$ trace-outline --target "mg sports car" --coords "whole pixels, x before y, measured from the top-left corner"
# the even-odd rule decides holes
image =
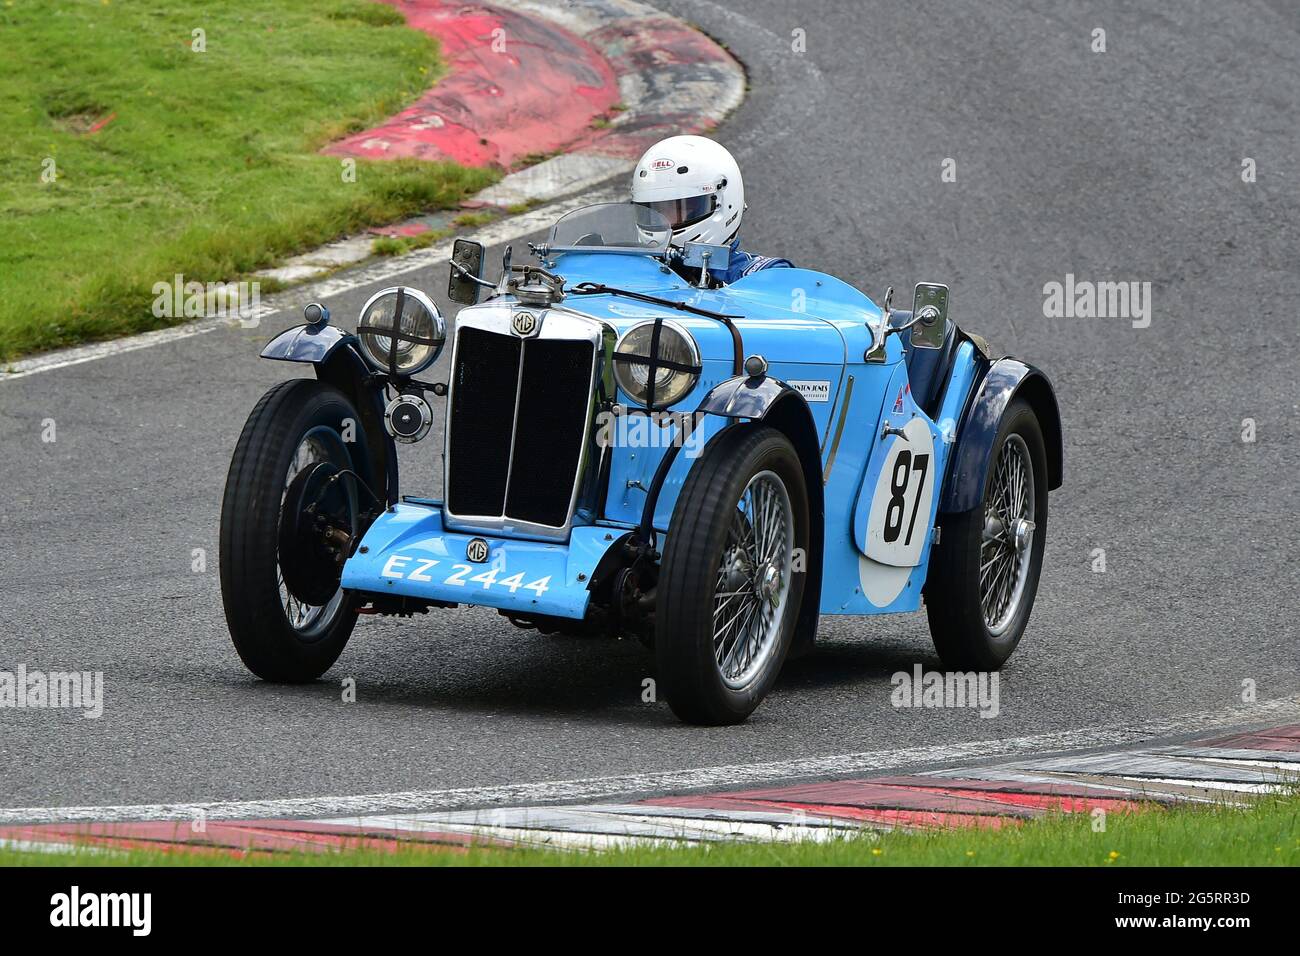
[[[935,648],[950,669],[999,668],[1021,641],[1034,603],[1046,536],[1049,492],[1062,484],[1062,426],[1053,387],[1042,371],[1002,355],[950,320],[947,286],[916,285],[910,311],[891,308],[831,275],[800,268],[767,269],[723,286],[728,246],[670,246],[668,222],[626,202],[586,206],[559,219],[527,265],[511,264],[509,249],[497,280],[486,278],[482,244],[456,241],[448,297],[457,304],[447,381],[425,380],[450,335],[442,313],[426,293],[410,286],[383,290],[366,302],[353,332],[332,324],[325,305],[307,305],[305,322],[269,342],[264,358],[313,365],[316,376],[281,382],[258,401],[242,431],[229,470],[221,515],[220,568],[225,613],[236,650],[251,672],[269,681],[314,681],[336,662],[360,614],[411,615],[465,605],[491,608],[520,629],[638,638],[651,650],[658,691],[682,720],[703,725],[743,722],[770,691],[788,657],[812,649],[821,616],[926,611]],[[396,445],[424,440],[438,421],[443,431],[441,493],[400,488]]]

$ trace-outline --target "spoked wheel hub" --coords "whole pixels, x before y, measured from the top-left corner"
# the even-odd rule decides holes
[[[781,570],[771,561],[764,563],[754,578],[759,599],[773,606],[779,606],[782,577]]]
[[[286,489],[279,527],[278,558],[285,585],[294,596],[310,605],[319,606],[327,603],[337,589],[343,562],[348,556],[356,523],[345,475],[330,461],[316,461],[298,473]]]
[[[342,565],[358,528],[358,504],[355,484],[338,473],[351,467],[351,457],[336,430],[317,427],[301,438],[285,479],[278,540],[277,566],[281,599],[287,623],[305,640],[311,640],[327,628],[342,608],[343,594],[339,586]]]

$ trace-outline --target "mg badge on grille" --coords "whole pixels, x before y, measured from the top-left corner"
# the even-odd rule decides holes
[[[538,327],[537,317],[530,311],[515,311],[512,316],[512,330],[521,337],[527,337],[533,335]]]
[[[469,541],[466,550],[466,557],[468,561],[475,563],[483,563],[487,561],[489,554],[489,546],[486,540],[482,538],[474,538]]]

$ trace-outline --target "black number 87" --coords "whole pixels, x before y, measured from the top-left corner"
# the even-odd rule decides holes
[[[905,495],[908,489],[912,472],[920,472],[919,482],[903,546],[910,545],[912,538],[929,462],[930,454],[913,455],[908,449],[900,451],[895,461],[891,482],[892,495],[886,512],[883,538],[886,543],[893,543],[899,538],[906,509]]]

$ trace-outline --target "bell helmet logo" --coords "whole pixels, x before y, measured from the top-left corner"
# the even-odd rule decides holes
[[[537,330],[538,324],[537,318],[533,313],[526,311],[520,311],[514,313],[512,317],[512,329],[518,336],[525,337],[532,335]]]
[[[660,158],[652,161],[650,165],[652,170],[663,170],[673,168],[674,162],[670,159]]]
[[[489,546],[485,539],[481,538],[473,538],[468,544],[466,550],[466,557],[468,561],[475,563],[483,563],[487,561],[489,554]]]

